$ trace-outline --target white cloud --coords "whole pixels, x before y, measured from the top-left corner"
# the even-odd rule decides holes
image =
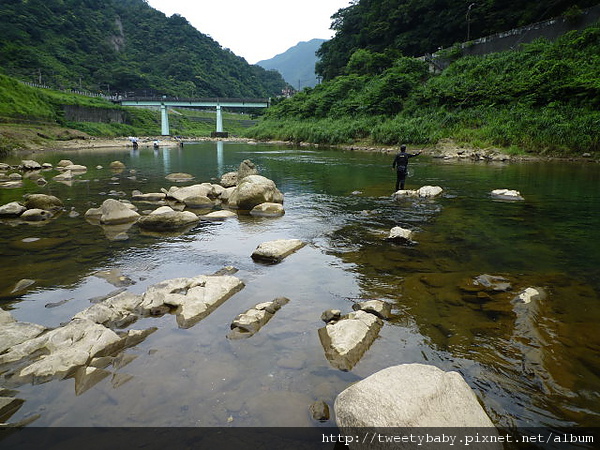
[[[269,59],[302,41],[318,38],[327,39],[332,37],[333,33],[329,28],[331,24],[331,16],[340,9],[347,7],[351,0],[298,0],[294,2],[281,0],[148,0],[149,4],[167,15],[180,14],[202,33],[209,35],[223,47],[228,48],[237,55],[245,58],[248,62],[253,64],[261,60]]]

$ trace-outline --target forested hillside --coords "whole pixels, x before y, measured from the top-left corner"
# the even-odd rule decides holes
[[[431,145],[446,137],[477,146],[498,146],[542,153],[547,152],[600,151],[600,25],[596,24],[582,31],[571,32],[554,42],[540,40],[512,51],[460,58],[441,74],[430,74],[426,63],[416,58],[402,56],[384,65],[385,55],[367,50],[356,51],[343,69],[344,74],[284,101],[269,109],[267,119],[253,133],[253,137],[335,144],[365,140],[386,145],[403,143]]]
[[[462,42],[551,18],[567,12],[575,17],[579,8],[584,8],[598,4],[598,0],[558,0],[550,1],[528,0],[479,0],[475,2],[468,0],[355,0],[350,7],[339,10],[333,17],[332,27],[336,32],[334,38],[323,44],[318,53],[320,61],[317,65],[317,73],[327,80],[343,74],[343,70],[355,51],[361,49],[382,54],[381,64],[388,64],[399,56],[420,56],[426,53],[433,53],[440,47],[448,47],[457,42]]]
[[[0,5],[0,69],[3,73],[23,80],[37,82],[55,87],[80,88],[108,93],[135,91],[180,96],[227,97],[262,97],[278,95],[286,85],[279,73],[251,65],[194,28],[182,17],[176,14],[168,18],[162,13],[152,8],[143,0],[1,0]]]

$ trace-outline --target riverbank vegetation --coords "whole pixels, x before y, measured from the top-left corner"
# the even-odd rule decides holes
[[[91,97],[52,90],[31,87],[5,75],[0,75],[0,156],[16,149],[38,147],[57,141],[94,137],[145,136],[161,135],[161,123],[160,112],[155,109],[133,108],[124,108],[100,97]],[[176,110],[170,110],[170,130],[173,135],[196,137],[207,137],[216,129],[216,115],[214,111],[207,111],[181,108]],[[78,122],[66,120],[64,108],[67,105],[104,110],[119,110],[122,114],[124,123]],[[256,122],[247,114],[223,112],[224,127],[233,135],[239,135]]]
[[[418,59],[403,56],[391,59],[385,54],[362,49],[355,51],[347,62],[343,74],[283,101],[270,108],[260,125],[250,130],[248,136],[259,139],[278,139],[328,144],[343,144],[368,141],[375,144],[394,145],[402,142],[421,145],[431,145],[446,137],[478,147],[496,146],[547,154],[561,152],[598,152],[600,148],[600,26],[596,25],[579,32],[571,32],[553,42],[542,40],[523,45],[520,49],[481,56],[460,57],[439,75],[430,74],[427,64]]]

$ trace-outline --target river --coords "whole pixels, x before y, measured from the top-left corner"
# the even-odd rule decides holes
[[[434,159],[424,155],[412,159],[407,189],[436,184],[445,189],[441,198],[391,200],[395,180],[391,155],[260,144],[204,142],[177,148],[105,149],[57,151],[33,154],[30,158],[54,164],[65,158],[89,168],[71,186],[53,181],[42,187],[26,179],[22,188],[0,189],[0,204],[22,199],[24,193],[47,192],[62,199],[68,211],[41,226],[1,223],[0,272],[0,305],[19,320],[56,327],[90,305],[89,299],[109,293],[117,288],[97,272],[118,270],[132,293],[142,294],[148,286],[170,278],[212,273],[225,266],[235,266],[246,287],[190,329],[179,329],[173,315],[138,320],[131,329],[157,327],[157,331],[125,353],[107,369],[111,375],[78,396],[71,379],[17,387],[15,396],[25,401],[10,421],[40,415],[32,426],[322,426],[309,418],[308,405],[320,399],[332,406],[336,395],[354,382],[391,365],[419,362],[458,371],[472,388],[492,420],[499,426],[600,426],[600,213],[600,172],[597,164],[580,162],[491,163]],[[87,223],[82,214],[108,197],[129,198],[133,189],[151,193],[173,185],[163,177],[171,172],[193,173],[196,182],[216,182],[221,174],[235,170],[242,160],[249,159],[284,192],[285,215],[277,219],[241,216],[218,223],[203,222],[182,236],[148,236],[132,226],[126,240],[108,240],[101,227]],[[321,312],[334,308],[346,313],[360,299],[381,299],[393,304],[393,314],[361,361],[349,373],[334,369],[326,359],[318,337]],[[252,306],[282,296],[291,299],[260,332],[247,340],[226,339],[232,319]],[[277,265],[257,264],[249,257],[258,244],[277,238],[300,238],[309,244]],[[481,299],[470,298],[460,286],[483,273],[507,278],[512,291]],[[542,287],[546,295],[525,323],[516,314],[511,300],[522,288]],[[394,225],[414,230],[416,245],[398,245],[384,239]],[[526,200],[519,202],[494,201],[489,193],[496,188],[518,189]],[[21,296],[9,293],[20,279],[36,280]],[[128,169],[116,175],[107,168],[111,161],[121,160]],[[50,180],[56,171],[43,174]]]

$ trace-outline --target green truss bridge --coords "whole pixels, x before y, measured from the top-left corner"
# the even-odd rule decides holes
[[[226,137],[226,133],[223,131],[222,108],[265,108],[270,106],[270,99],[266,98],[180,98],[158,97],[136,97],[134,98],[122,98],[114,101],[124,106],[151,107],[159,107],[161,111],[161,133],[164,137],[170,135],[168,113],[168,108],[216,108],[216,131],[215,136],[220,137]]]

